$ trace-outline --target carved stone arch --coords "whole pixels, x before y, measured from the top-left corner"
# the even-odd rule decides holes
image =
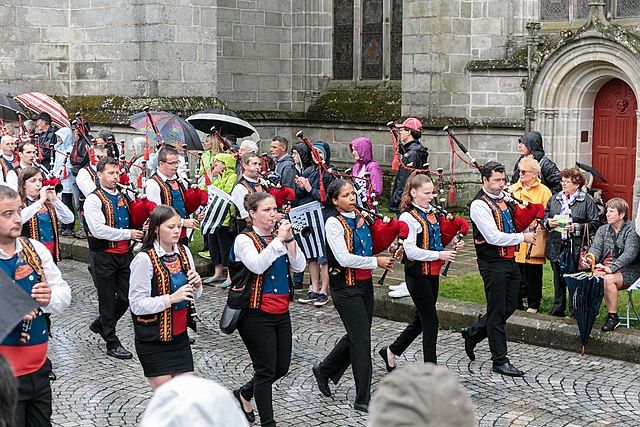
[[[617,78],[628,84],[636,95],[640,94],[640,58],[633,52],[615,41],[592,35],[584,36],[562,46],[546,58],[537,71],[531,86],[531,107],[533,111],[531,129],[538,130],[543,134],[545,150],[560,168],[573,166],[576,161],[592,164],[591,147],[593,129],[594,103],[599,90],[612,79]],[[634,184],[634,207],[638,201],[640,163],[636,161],[636,176]],[[581,134],[584,130],[588,132],[588,140],[581,143]],[[640,146],[636,140],[636,147]]]

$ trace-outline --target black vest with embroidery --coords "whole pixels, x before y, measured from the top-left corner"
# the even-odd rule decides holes
[[[44,205],[47,210],[50,217],[53,231],[54,251],[52,255],[55,263],[58,263],[61,259],[58,229],[58,221],[55,209],[50,201],[46,201]],[[34,216],[28,220],[23,225],[21,235],[36,240],[40,241],[38,213],[36,212]],[[23,209],[27,207],[27,203],[23,202],[22,206]]]
[[[173,305],[161,312],[147,315],[134,315],[132,312],[136,340],[148,342],[165,342],[173,340]],[[154,248],[145,251],[151,260],[153,275],[151,281],[151,297],[171,294],[171,274],[167,268],[163,265]],[[183,271],[187,272],[190,268],[188,256],[183,245],[178,245],[178,256]]]
[[[229,289],[228,298],[227,302],[230,308],[239,309],[259,309],[261,304],[262,296],[262,285],[264,278],[269,272],[270,268],[261,274],[256,274],[252,272],[240,261],[235,261],[235,253],[233,259],[230,260],[229,269],[232,284]],[[254,231],[246,231],[242,233],[246,235],[251,239],[259,253],[263,251],[266,247]],[[288,279],[289,293],[289,300],[293,301],[294,289],[290,273]],[[289,263],[288,256],[286,258],[287,266]]]
[[[443,262],[442,260],[426,261],[410,261],[404,253],[402,262],[405,267],[405,274],[412,277],[431,276],[438,276]],[[429,227],[426,220],[422,217],[415,206],[412,206],[406,210],[422,227],[422,231],[416,235],[416,246],[421,249],[426,250],[430,250],[430,241],[431,237],[429,233]],[[428,220],[438,222],[438,218],[432,213],[427,215]]]
[[[473,228],[473,235],[476,252],[478,259],[487,260],[513,258],[515,250],[518,245],[514,246],[502,247],[487,243],[485,238],[480,232],[476,224],[471,220]],[[492,212],[492,216],[499,231],[503,232],[505,231],[501,216],[501,210],[496,204],[491,202],[489,196],[481,189],[476,195],[472,202],[476,200],[480,200],[488,205]],[[512,217],[514,216],[514,210],[509,204],[504,204]]]
[[[98,188],[92,193],[98,196],[102,203],[102,212],[105,218],[105,225],[115,228],[115,214],[111,200],[105,193],[102,188]],[[87,237],[87,242],[90,250],[95,251],[103,251],[109,249],[117,248],[117,242],[95,238],[91,233],[87,225],[85,225],[85,230]],[[123,195],[122,199],[128,212],[129,210],[129,203]]]

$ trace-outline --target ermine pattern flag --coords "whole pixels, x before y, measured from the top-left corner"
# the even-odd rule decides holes
[[[294,232],[294,236],[307,258],[312,258],[324,256],[325,252],[325,234],[324,221],[321,204],[315,201],[291,209],[290,215],[290,222],[303,227],[308,225],[311,229],[311,234],[307,237],[302,237],[298,232]]]
[[[201,225],[201,230],[203,234],[214,233],[222,223],[232,203],[232,198],[222,190],[212,185],[208,186],[208,203],[205,209],[205,215]]]

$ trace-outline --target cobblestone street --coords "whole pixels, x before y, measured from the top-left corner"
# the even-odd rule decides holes
[[[470,363],[465,354],[460,334],[441,330],[438,344],[440,364],[448,367],[471,396],[480,426],[640,426],[640,383],[637,379],[638,366],[631,363],[513,343],[508,343],[511,362],[526,373],[524,378],[514,379],[491,373],[490,354],[485,340],[476,349],[477,361]],[[137,359],[123,361],[107,357],[103,341],[88,329],[89,322],[97,315],[97,296],[85,264],[64,259],[60,266],[73,291],[73,302],[64,314],[52,317],[54,336],[50,344],[49,356],[59,379],[53,383],[54,425],[73,426],[135,425],[140,418],[152,394]],[[291,310],[294,333],[292,366],[289,374],[274,386],[276,422],[283,426],[365,426],[367,417],[352,410],[355,389],[350,371],[337,387],[332,384],[333,397],[325,398],[316,388],[311,366],[322,358],[345,331],[337,313],[330,304],[321,308],[294,303]],[[227,292],[207,286],[197,308],[202,322],[197,333],[189,333],[196,341],[193,350],[197,375],[215,380],[232,389],[248,379],[252,371],[249,358],[238,334],[227,336],[220,332],[217,325]],[[374,317],[373,328],[373,391],[387,372],[376,351],[392,341],[405,325]],[[131,320],[126,314],[119,324],[119,335],[125,347],[135,353]],[[422,360],[421,345],[419,340],[398,360],[398,365]]]

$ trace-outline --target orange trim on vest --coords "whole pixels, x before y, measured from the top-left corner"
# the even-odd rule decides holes
[[[505,231],[504,226],[502,215],[502,211],[509,209],[506,203],[501,198],[499,202],[492,201],[485,193],[480,199],[486,202],[490,208],[498,229],[501,233]],[[504,257],[508,256],[509,252],[508,247],[504,247],[500,246],[502,247],[498,247],[498,252],[499,256]]]
[[[58,226],[58,221],[55,209],[50,201],[46,201],[43,206],[46,207],[51,220],[54,238],[54,252],[52,255],[55,262],[59,262],[61,258],[60,253]],[[29,232],[29,238],[40,241],[38,213],[37,213],[27,221]],[[26,201],[22,203],[23,208],[27,207]]]
[[[171,194],[171,186],[164,181],[155,173],[151,178],[157,182],[160,189],[161,199],[161,203],[169,206],[173,206],[173,198]],[[182,185],[180,181],[176,180],[177,185],[182,197],[184,204],[185,200],[185,190]],[[185,207],[186,210],[186,204]]]
[[[115,228],[115,214],[111,200],[106,195],[103,189],[102,188],[95,190],[95,193],[100,199],[102,203],[105,219],[105,223],[108,227]],[[110,241],[108,243],[108,249],[114,249],[118,247],[118,242]],[[125,197],[120,196],[118,197],[122,197],[123,202],[128,212],[129,210],[129,204]]]
[[[419,213],[415,207],[409,212],[418,222],[422,228],[422,234],[423,236],[421,249],[429,250],[430,237],[429,232],[429,227],[427,222]],[[422,275],[432,275],[432,267],[430,261],[422,261],[421,264]],[[433,213],[427,213],[427,218],[431,224],[435,224],[438,222],[437,219]]]
[[[264,278],[264,274],[256,274],[253,285],[253,290],[251,294],[249,304],[250,308],[259,308],[261,300],[262,292],[262,286]],[[246,235],[251,238],[259,254],[264,250],[266,246],[261,242],[259,236],[254,232],[247,232]]]
[[[345,219],[341,215],[337,215],[336,217],[342,225],[344,229],[345,233],[344,237],[348,252],[353,254],[354,248],[354,231]],[[345,277],[345,286],[355,286],[355,269],[346,266],[344,271]],[[356,213],[356,219],[358,216]],[[357,225],[357,219],[356,222]]]

